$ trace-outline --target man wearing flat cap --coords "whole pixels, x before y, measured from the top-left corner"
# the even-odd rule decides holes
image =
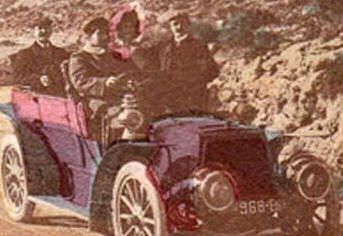
[[[51,43],[50,39],[52,32],[52,27],[53,23],[51,19],[44,17],[36,22],[34,27],[35,41],[31,46],[18,52],[18,53],[11,57],[13,70],[13,76],[16,84],[27,86],[31,87],[32,90],[40,94],[45,94],[64,97],[65,95],[65,84],[60,67],[61,63],[69,57],[69,53],[63,49],[55,46]]]
[[[108,35],[109,29],[109,22],[104,18],[100,17],[92,20],[85,25],[83,29],[84,39],[84,43],[81,49],[77,52],[72,54],[69,63],[69,75],[73,86],[79,95],[88,112],[87,116],[90,120],[89,127],[90,131],[99,132],[99,127],[101,120],[101,116],[109,107],[113,108],[118,107],[118,112],[122,96],[124,92],[124,88],[127,82],[127,64],[122,60],[116,58],[111,55],[108,49],[108,43],[109,39]]]
[[[163,23],[168,24],[173,37],[161,47],[160,54],[160,62],[161,70],[168,74],[166,86],[168,89],[165,94],[166,98],[169,96],[174,99],[169,99],[171,102],[169,106],[174,111],[187,111],[191,110],[208,112],[212,109],[209,106],[209,92],[206,85],[219,75],[219,66],[214,60],[209,50],[206,42],[200,38],[194,37],[191,31],[189,16],[185,13],[177,12],[168,13],[161,17]]]

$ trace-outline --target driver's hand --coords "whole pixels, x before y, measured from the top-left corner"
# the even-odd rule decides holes
[[[106,87],[112,88],[112,87],[116,86],[117,82],[118,84],[126,74],[124,73],[122,73],[117,76],[112,76],[108,77],[105,83]]]
[[[127,85],[128,89],[133,90],[135,90],[135,84],[133,80],[129,80],[127,83]]]
[[[44,87],[48,87],[50,85],[50,81],[48,76],[46,75],[42,75],[40,78],[41,83]]]

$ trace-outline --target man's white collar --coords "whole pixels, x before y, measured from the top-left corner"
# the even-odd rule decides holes
[[[174,42],[175,41],[177,45],[180,45],[184,40],[188,38],[189,34],[184,34],[184,35],[177,38],[174,38]]]

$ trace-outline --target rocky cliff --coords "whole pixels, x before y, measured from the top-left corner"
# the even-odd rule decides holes
[[[175,9],[188,11],[192,17],[195,32],[219,49],[214,56],[222,66],[221,75],[210,85],[216,93],[221,103],[219,108],[227,117],[236,118],[257,125],[280,129],[307,137],[297,137],[291,140],[285,150],[290,151],[297,148],[303,148],[321,152],[326,159],[332,154],[336,158],[343,154],[343,116],[340,112],[343,108],[343,33],[343,3],[339,0],[191,0],[187,1],[175,0],[141,0],[140,4],[148,16],[157,16],[171,7]],[[0,0],[0,46],[3,58],[25,44],[25,36],[19,43],[16,39],[30,34],[30,28],[35,20],[42,15],[50,15],[56,22],[57,40],[60,44],[68,46],[75,44],[82,26],[91,16],[109,16],[120,4],[130,1],[98,0],[57,1],[39,0],[34,1],[20,0]],[[321,137],[311,137],[315,134],[321,134]],[[3,75],[9,74],[3,69]]]

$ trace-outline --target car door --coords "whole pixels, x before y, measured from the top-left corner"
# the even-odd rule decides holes
[[[73,100],[47,96],[39,96],[39,107],[43,126],[42,129],[44,134],[53,150],[54,150],[63,166],[65,172],[64,175],[67,175],[67,183],[72,190],[67,198],[71,201],[86,208],[89,201],[90,190],[90,186],[97,164],[96,160],[99,156],[97,147],[97,143],[87,140],[87,129],[84,114],[81,107],[76,103]]]
[[[81,107],[76,103],[70,99],[34,94],[27,91],[13,90],[12,95],[12,104],[17,118],[34,132],[38,134],[48,149],[50,155],[55,161],[58,166],[60,178],[60,194],[67,199],[78,205],[86,207],[89,199],[89,187],[96,168],[96,164],[95,157],[99,158],[99,156],[96,142],[87,140],[87,132],[84,114]]]

